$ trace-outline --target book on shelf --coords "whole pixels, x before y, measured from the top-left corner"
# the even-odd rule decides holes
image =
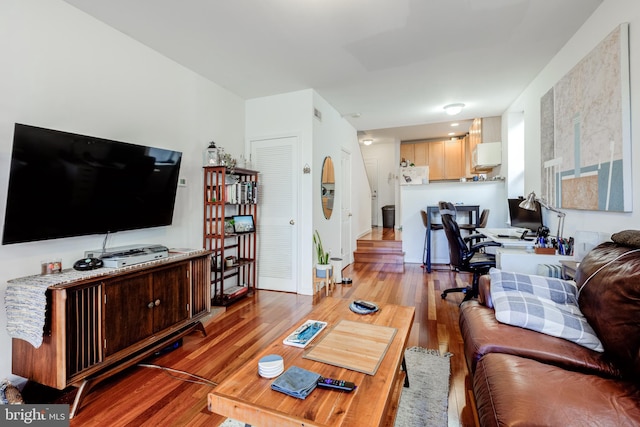
[[[231,204],[257,204],[257,183],[252,181],[246,181],[230,184],[226,184],[225,189],[225,202]]]
[[[248,293],[248,287],[244,286],[235,286],[228,288],[223,291],[224,298],[229,299],[235,298],[245,294]]]

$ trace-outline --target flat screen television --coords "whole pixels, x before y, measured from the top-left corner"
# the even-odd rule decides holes
[[[168,225],[172,223],[181,157],[181,152],[47,129],[15,123],[2,244],[9,244],[94,234],[98,234]]]
[[[514,199],[508,199],[508,203],[511,227],[528,229],[534,232],[537,232],[539,227],[543,226],[542,211],[540,204],[536,202],[536,211],[530,211],[519,207],[519,204],[525,199],[521,198],[516,198]]]

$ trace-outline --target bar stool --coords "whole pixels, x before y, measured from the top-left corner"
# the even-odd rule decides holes
[[[486,228],[490,211],[490,209],[484,209],[481,213],[477,224],[459,224],[460,230],[466,230],[471,234],[475,233],[477,228]]]
[[[429,230],[428,229],[429,225],[428,224],[428,213],[424,210],[420,211],[425,231],[425,235],[423,247],[423,266],[426,266],[427,262],[428,243]],[[441,224],[431,224],[431,230],[443,230],[443,225]]]

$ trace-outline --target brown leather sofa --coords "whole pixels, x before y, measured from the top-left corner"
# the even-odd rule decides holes
[[[462,303],[459,321],[464,343],[466,360],[473,379],[473,387],[480,424],[488,426],[640,426],[640,248],[631,246],[626,239],[624,244],[607,242],[593,249],[581,262],[576,273],[576,283],[581,292],[578,301],[580,309],[602,343],[605,351],[600,353],[569,341],[534,331],[500,323],[496,319],[490,295],[490,279],[488,275],[481,278],[479,299]]]

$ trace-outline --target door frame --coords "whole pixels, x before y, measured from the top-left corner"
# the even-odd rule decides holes
[[[373,196],[373,189],[371,187],[371,183],[369,180],[370,167],[374,167],[376,169],[370,172],[376,173],[374,177],[376,181],[375,183],[376,187],[375,208],[373,205],[373,197],[372,197],[371,202],[372,217],[370,226],[382,226],[381,221],[382,219],[380,213],[380,189],[379,191],[380,184],[379,161],[377,158],[364,158],[364,164],[367,177],[370,188],[371,195]],[[373,218],[374,214],[376,219],[376,224],[373,224]]]
[[[270,141],[281,139],[293,138],[295,142],[293,145],[293,157],[291,173],[291,180],[293,185],[293,189],[297,202],[293,211],[295,217],[290,219],[294,221],[293,227],[295,227],[293,239],[292,258],[290,263],[292,272],[291,280],[293,281],[295,289],[291,288],[291,292],[295,292],[299,295],[302,286],[300,278],[301,272],[300,236],[303,229],[300,218],[303,218],[301,208],[303,204],[300,200],[301,194],[298,173],[296,165],[300,164],[300,159],[301,153],[300,146],[301,136],[296,133],[285,133],[281,134],[262,136],[255,136],[246,139],[246,149],[250,156],[253,152],[253,147],[255,143]],[[257,274],[260,278],[260,261],[256,262]],[[265,184],[258,178],[259,186]],[[260,209],[260,201],[258,201],[258,209]],[[261,212],[261,219],[265,215]]]
[[[352,208],[351,204],[352,200],[352,170],[351,163],[352,155],[350,151],[342,147],[340,160],[341,162],[341,180],[343,183],[341,194],[340,224],[341,236],[341,247],[342,269],[353,262],[353,250],[351,242],[352,230]],[[348,203],[347,209],[345,209],[345,199]],[[343,225],[346,221],[346,231]]]

